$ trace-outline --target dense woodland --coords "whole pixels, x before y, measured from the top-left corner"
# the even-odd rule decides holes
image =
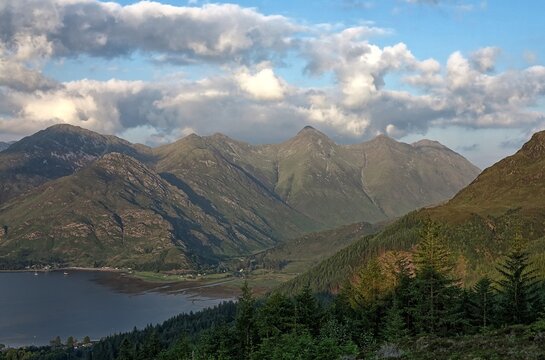
[[[167,321],[161,325],[106,338],[92,346],[75,349],[58,343],[48,347],[2,351],[0,359],[103,359],[119,360],[140,359],[305,359],[374,358],[379,357],[432,358],[443,348],[450,348],[449,356],[453,355],[457,339],[486,339],[490,341],[505,335],[507,339],[516,339],[516,344],[506,343],[507,351],[513,351],[518,345],[530,349],[534,353],[520,353],[521,358],[538,358],[545,355],[542,344],[545,340],[545,282],[536,275],[522,238],[515,238],[510,253],[497,265],[498,281],[483,277],[472,288],[464,288],[454,276],[454,262],[437,225],[430,222],[421,235],[421,241],[412,253],[394,253],[387,260],[378,258],[365,264],[352,279],[348,279],[337,295],[328,297],[316,297],[308,286],[293,296],[274,293],[264,299],[256,299],[247,285],[242,288],[242,294],[237,304],[227,303],[198,313],[178,316]],[[481,348],[487,356],[502,349],[499,341],[499,345]],[[422,350],[422,340],[436,343],[427,350]]]

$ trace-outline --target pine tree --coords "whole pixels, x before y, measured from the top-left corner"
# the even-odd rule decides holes
[[[385,275],[381,266],[381,265],[377,259],[370,259],[359,271],[355,283],[348,287],[346,289],[349,294],[349,299],[351,304],[354,309],[363,309],[367,308],[371,305],[377,305],[384,299],[390,289],[390,285],[384,279]]]
[[[73,348],[75,344],[75,340],[73,336],[70,336],[67,338],[66,345],[68,348]]]
[[[258,315],[259,329],[262,337],[267,338],[278,336],[278,335],[291,332],[295,324],[294,321],[294,307],[291,299],[279,293],[274,293],[268,298],[266,302],[259,310]]]
[[[157,333],[154,329],[148,335],[145,340],[142,347],[138,352],[138,358],[144,360],[150,359],[154,359],[158,355],[162,349],[160,341]]]
[[[395,283],[396,285],[393,292],[392,306],[396,308],[403,321],[408,332],[410,333],[410,329],[414,329],[414,318],[413,313],[411,310],[415,303],[414,290],[415,282],[411,268],[411,264],[408,258],[403,256],[397,258],[395,265]]]
[[[295,301],[296,322],[298,326],[306,328],[311,334],[316,335],[318,334],[320,325],[321,311],[320,307],[312,293],[310,286],[308,284],[302,289],[301,293],[296,296]]]
[[[418,330],[425,333],[440,333],[445,334],[459,319],[456,306],[458,301],[457,296],[457,289],[451,275],[453,264],[451,255],[445,245],[445,241],[441,235],[441,229],[439,225],[428,221],[422,233],[422,240],[418,246],[415,255],[416,273],[414,287],[415,306],[412,310]]]
[[[119,349],[119,353],[117,357],[116,356],[116,360],[133,360],[134,358],[133,349],[132,345],[130,341],[126,336],[122,341]]]
[[[173,346],[167,350],[161,352],[157,358],[157,360],[174,360],[191,359],[192,351],[191,345],[186,336],[183,336],[175,342]]]
[[[475,325],[484,328],[491,325],[492,321],[492,317],[496,301],[494,292],[493,291],[492,282],[488,277],[484,277],[476,283],[471,292],[469,306],[470,304],[470,315]]]
[[[382,333],[383,338],[387,341],[394,342],[400,339],[409,335],[409,332],[406,325],[405,320],[402,314],[402,310],[397,303],[394,302],[393,306],[389,309],[386,315],[385,320],[384,327]]]
[[[252,353],[256,335],[255,301],[250,288],[249,287],[247,281],[245,281],[241,289],[242,293],[237,304],[236,329],[241,340],[242,351],[246,359],[250,358]]]
[[[521,245],[517,244],[514,248],[507,256],[506,260],[497,269],[502,277],[497,283],[500,296],[500,314],[505,322],[511,324],[519,324],[528,323],[535,319],[537,312],[536,306],[538,301],[537,284],[538,282],[535,273],[535,269],[531,269],[531,265],[529,259],[529,254],[523,250]]]
[[[422,240],[418,245],[417,250],[414,257],[414,261],[417,269],[431,268],[438,272],[438,273],[446,275],[451,273],[454,266],[451,254],[445,245],[445,240],[441,234],[442,230],[441,226],[437,223],[431,221],[427,221],[420,235]]]

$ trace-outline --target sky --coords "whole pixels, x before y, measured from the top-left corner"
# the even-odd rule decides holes
[[[167,143],[192,133],[208,135],[218,132],[249,143],[278,143],[293,136],[306,125],[314,126],[339,143],[358,143],[382,134],[409,143],[424,138],[437,140],[484,168],[517,150],[534,132],[545,129],[545,45],[545,1],[391,0],[240,1],[231,3],[166,0],[162,2],[140,1],[105,2],[94,0],[0,0],[0,141],[16,140],[57,123],[67,123],[153,146]]]

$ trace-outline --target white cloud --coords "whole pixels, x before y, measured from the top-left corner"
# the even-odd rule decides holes
[[[161,143],[192,132],[203,134],[219,132],[254,142],[270,142],[285,139],[307,124],[315,125],[340,139],[355,141],[381,133],[395,137],[424,132],[433,127],[458,126],[468,128],[512,128],[537,129],[545,126],[544,113],[537,107],[545,94],[545,67],[536,65],[523,69],[497,71],[494,64],[501,51],[494,47],[478,49],[468,55],[455,50],[444,64],[432,59],[417,59],[405,43],[383,46],[374,45],[369,38],[390,32],[370,24],[346,28],[336,25],[303,26],[283,16],[264,15],[255,10],[233,5],[205,5],[201,7],[181,7],[145,1],[125,6],[91,0],[21,0],[10,4],[0,3],[0,136],[25,135],[57,122],[65,122],[107,133],[128,134],[152,143]],[[135,51],[157,62],[166,61],[181,63],[205,62],[217,66],[216,75],[190,81],[185,78],[164,76],[152,81],[98,81],[85,79],[62,83],[49,78],[41,70],[46,61],[61,60],[65,56],[91,55],[109,58],[128,55]],[[286,51],[304,63],[306,76],[332,75],[335,83],[319,88],[302,88],[281,79],[278,68]],[[395,90],[386,82],[393,78],[403,82],[403,90]]]
[[[474,68],[478,71],[483,73],[490,72],[494,70],[495,64],[497,58],[500,54],[501,50],[496,47],[484,47],[472,53],[470,57],[471,62]]]
[[[29,40],[39,41],[51,56],[77,56],[84,54],[95,56],[110,57],[126,55],[136,51],[165,53],[177,61],[190,62],[202,60],[224,62],[227,58],[233,61],[252,61],[272,52],[280,52],[292,47],[293,35],[304,28],[282,16],[274,15],[268,16],[251,9],[231,4],[207,4],[200,7],[185,7],[162,4],[157,2],[143,1],[124,6],[112,2],[106,3],[93,0],[19,0],[0,7],[0,30],[4,44],[28,56],[33,47],[28,44]]]
[[[272,68],[267,67],[258,70],[253,74],[246,68],[241,69],[236,75],[235,77],[241,89],[256,99],[261,100],[282,100],[286,91],[286,85],[280,78],[276,76]]]

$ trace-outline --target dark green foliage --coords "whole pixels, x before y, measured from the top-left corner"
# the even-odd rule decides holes
[[[242,290],[242,294],[237,305],[236,328],[237,333],[241,341],[242,352],[243,358],[248,359],[252,354],[257,335],[255,300],[248,285],[247,281],[245,281]]]
[[[295,310],[296,326],[305,330],[316,336],[319,333],[321,317],[321,310],[309,286],[308,285],[303,288],[302,292],[295,297]]]
[[[157,360],[176,360],[191,359],[194,353],[192,346],[188,339],[184,336],[176,342],[173,346],[168,349],[164,350],[158,355]]]
[[[116,360],[131,360],[135,359],[135,350],[130,341],[128,338],[124,338],[121,343],[118,356],[117,355]]]
[[[531,269],[529,261],[529,255],[518,246],[509,254],[504,262],[497,268],[502,277],[497,283],[499,288],[500,298],[500,315],[507,324],[525,324],[535,320],[536,308],[538,307],[537,280],[534,269]]]
[[[295,314],[295,308],[291,299],[284,295],[279,293],[275,293],[269,297],[258,313],[258,321],[259,333],[261,337],[266,338],[275,337],[279,335],[291,332],[295,327],[296,323]]]
[[[471,292],[469,304],[470,318],[473,323],[478,327],[485,328],[491,325],[493,321],[492,317],[496,308],[496,295],[493,290],[492,282],[488,277],[484,277],[476,283]]]
[[[387,341],[392,342],[396,341],[409,335],[409,332],[407,328],[407,325],[403,317],[402,310],[396,303],[388,310],[384,319],[384,325],[382,333],[382,337]]]
[[[431,232],[426,232],[424,246],[416,248],[414,257],[418,265],[411,264],[410,257],[396,256],[394,264],[393,288],[382,288],[380,296],[365,297],[359,302],[353,302],[355,281],[369,281],[362,277],[345,286],[339,294],[323,304],[318,301],[307,285],[297,296],[289,297],[280,293],[274,293],[262,301],[255,301],[248,285],[244,284],[238,304],[226,303],[214,309],[174,318],[161,325],[107,338],[92,346],[89,351],[78,351],[62,345],[46,348],[21,350],[28,359],[102,359],[109,360],[156,359],[160,360],[310,359],[374,358],[379,354],[403,354],[408,358],[422,359],[487,357],[488,353],[495,354],[493,358],[539,359],[545,339],[545,324],[543,320],[534,322],[540,315],[539,298],[545,297],[545,291],[536,285],[537,277],[531,272],[532,264],[525,253],[519,250],[512,251],[499,269],[504,280],[500,289],[493,289],[491,279],[483,278],[472,289],[464,289],[452,279],[449,266],[445,265],[450,255],[442,246],[442,241]],[[524,349],[532,352],[520,356],[509,348]],[[509,326],[515,320],[533,324]],[[505,317],[506,309],[515,313],[517,317]],[[462,344],[466,345],[472,357],[467,357]],[[515,302],[507,308],[506,301],[509,297]],[[379,268],[371,267],[372,273],[380,274]],[[494,343],[494,349],[488,349],[487,341]],[[496,307],[498,297],[502,299]]]
[[[412,310],[415,321],[415,326],[419,333],[428,333],[442,335],[446,335],[454,325],[457,319],[456,309],[459,298],[459,289],[455,287],[452,280],[446,275],[441,273],[430,267],[425,267],[417,272],[414,282],[414,306]]]
[[[162,348],[158,335],[156,331],[152,331],[150,335],[146,337],[145,341],[141,347],[137,347],[135,359],[140,360],[154,359],[158,355]]]

